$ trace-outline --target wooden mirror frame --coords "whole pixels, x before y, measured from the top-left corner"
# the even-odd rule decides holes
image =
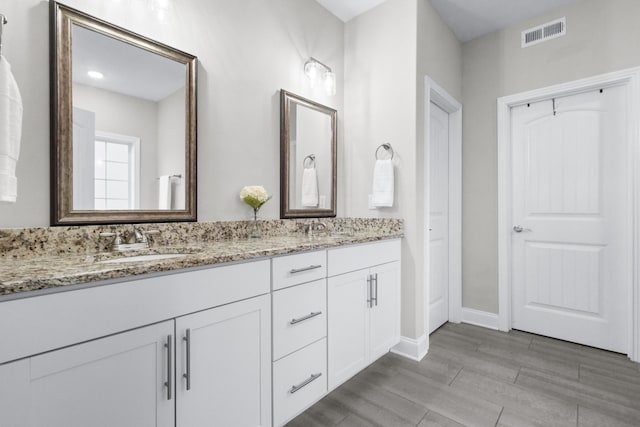
[[[196,57],[129,31],[56,2],[52,1],[50,5],[50,23],[51,151],[51,225],[101,224],[155,222],[196,221],[197,217],[196,208],[196,149],[197,141],[196,112],[196,79],[197,61]],[[72,71],[71,41],[72,27],[75,24],[186,65],[185,83],[185,177],[185,210],[73,210],[73,176]]]
[[[287,218],[303,218],[336,217],[337,211],[337,111],[331,108],[281,89],[281,109],[280,113],[281,117],[280,129],[281,139],[280,162],[280,185],[280,217],[284,219]],[[313,208],[299,209],[295,209],[290,206],[289,195],[290,187],[292,184],[289,172],[290,168],[290,126],[289,121],[292,103],[304,106],[311,109],[330,116],[331,120],[332,137],[330,142],[331,146],[331,207],[327,209]]]

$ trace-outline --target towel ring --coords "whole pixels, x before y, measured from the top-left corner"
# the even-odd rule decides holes
[[[315,167],[315,156],[314,154],[310,154],[303,159],[303,167],[307,168],[307,160],[309,160],[310,161],[309,166],[311,167]]]
[[[391,157],[390,159],[392,160],[394,156],[394,151],[390,143],[384,143],[379,146],[378,147],[375,152],[375,156],[376,160],[381,160],[378,156],[379,151],[381,148],[385,148],[383,149],[391,153]]]

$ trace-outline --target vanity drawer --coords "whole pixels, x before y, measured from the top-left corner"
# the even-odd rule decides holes
[[[273,360],[277,360],[321,338],[326,336],[326,327],[327,323],[326,312],[326,279],[321,279],[313,282],[277,291],[272,294],[273,301],[272,312],[273,319],[272,323],[273,331]]]
[[[272,285],[274,290],[280,289],[294,285],[312,281],[326,277],[327,267],[327,259],[325,250],[316,251],[274,258],[272,261],[272,275],[273,280]]]
[[[327,380],[326,337],[274,363],[273,370],[273,406],[274,426],[280,426],[301,412],[321,398],[327,392]]]
[[[352,245],[329,249],[327,254],[329,268],[327,274],[329,278],[338,275],[400,260],[401,258],[401,243],[400,239],[391,239],[376,242]]]

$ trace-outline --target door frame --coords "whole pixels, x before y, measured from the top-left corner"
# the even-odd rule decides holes
[[[615,86],[621,86],[625,88],[627,96],[628,134],[629,164],[630,202],[632,230],[632,282],[628,294],[628,356],[634,361],[640,361],[640,196],[640,173],[636,165],[640,165],[640,67],[600,75],[498,98],[497,103],[497,111],[498,189],[498,287],[499,309],[498,318],[500,331],[510,331],[512,318],[511,235],[511,177],[511,108],[524,104]]]
[[[462,319],[462,261],[461,257],[462,245],[461,237],[462,229],[462,105],[444,89],[428,76],[425,76],[425,103],[424,108],[425,114],[423,171],[424,205],[424,240],[423,244],[424,264],[424,271],[423,282],[425,286],[424,299],[425,308],[424,323],[425,333],[428,337],[429,327],[430,283],[429,279],[430,271],[430,253],[427,218],[430,211],[429,194],[430,176],[428,167],[430,158],[430,128],[431,106],[432,102],[449,114],[449,199],[448,203],[449,213],[448,229],[449,247],[448,251],[449,263],[448,275],[449,291],[449,321],[459,323]]]

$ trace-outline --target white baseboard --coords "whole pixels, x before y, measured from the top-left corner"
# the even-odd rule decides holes
[[[497,314],[463,307],[462,310],[462,322],[495,330],[499,330],[499,317]]]
[[[416,361],[422,360],[426,355],[428,351],[428,334],[425,334],[416,339],[405,337],[401,337],[400,342],[391,349],[391,352]]]

